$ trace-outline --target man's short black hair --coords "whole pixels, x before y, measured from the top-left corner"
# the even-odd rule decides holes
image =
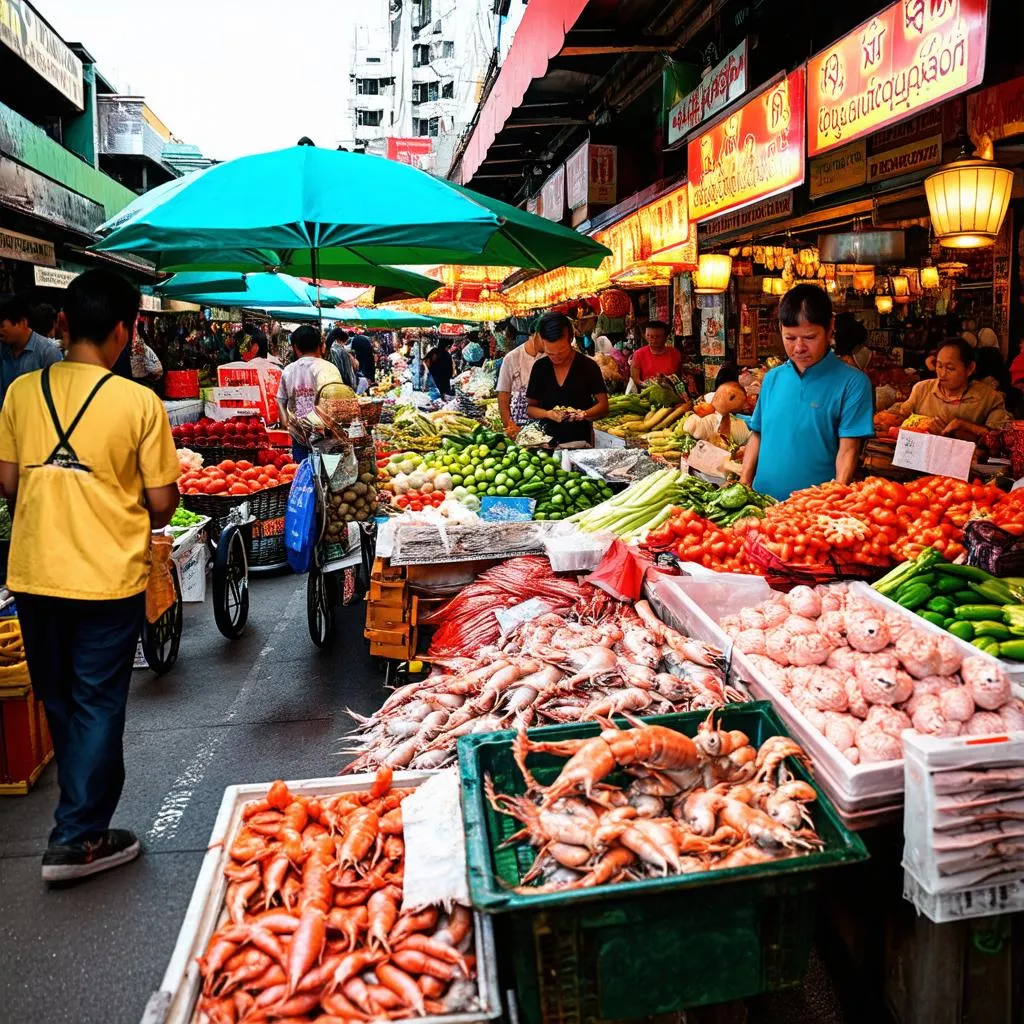
[[[339,327],[334,327],[329,333],[327,337],[327,343],[332,345],[336,342],[344,343],[347,339],[348,335],[346,331]]]
[[[548,312],[541,316],[537,323],[536,331],[545,342],[553,342],[561,340],[568,331],[568,340],[571,341],[573,336],[573,325],[569,317],[564,314],[555,312]]]
[[[784,294],[779,305],[779,321],[783,327],[796,327],[802,322],[827,329],[831,326],[833,318],[833,309],[831,301],[824,289],[811,284],[798,284]]]
[[[0,322],[8,321],[14,325],[29,319],[31,313],[30,304],[23,298],[19,296],[13,296],[0,305]]]
[[[663,321],[654,319],[647,322],[644,329],[661,329],[667,336],[669,332],[669,326]]]
[[[99,344],[104,343],[119,323],[123,324],[132,334],[140,306],[140,291],[124,277],[107,269],[93,269],[82,274],[73,280],[66,290],[64,309],[71,341],[86,340]]]
[[[304,354],[316,353],[321,344],[321,337],[319,331],[310,325],[302,325],[291,334],[291,343],[296,350]]]
[[[32,330],[43,336],[49,336],[56,326],[57,312],[54,307],[45,303],[35,306],[29,318],[29,324]]]

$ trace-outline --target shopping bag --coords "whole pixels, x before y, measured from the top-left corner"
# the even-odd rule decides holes
[[[155,623],[176,602],[176,593],[170,567],[173,538],[165,534],[151,534],[150,568],[146,591],[146,618],[149,623]]]
[[[285,516],[285,545],[287,561],[295,573],[307,573],[312,563],[314,548],[317,541],[317,487],[312,459],[307,458],[302,463],[296,473],[291,486]]]

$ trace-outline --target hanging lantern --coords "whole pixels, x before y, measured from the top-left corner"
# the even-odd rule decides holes
[[[895,302],[900,304],[909,303],[909,281],[908,277],[902,274],[890,276],[889,280],[890,284],[890,292],[893,297]]]
[[[922,289],[933,289],[939,287],[939,272],[937,267],[931,266],[923,266],[920,271],[920,281]]]
[[[879,314],[888,314],[892,312],[894,304],[892,296],[886,295],[879,295],[875,297],[875,305],[876,309]]]
[[[697,270],[693,272],[694,291],[698,294],[721,294],[727,290],[732,268],[732,259],[729,255],[717,254],[703,254],[699,256]]]
[[[618,289],[612,289],[602,293],[599,297],[601,312],[609,318],[617,319],[625,317],[631,310],[631,302],[627,293]]]
[[[958,158],[927,177],[924,184],[929,211],[936,238],[942,246],[952,248],[975,248],[993,245],[1007,211],[1013,180],[1013,171],[986,160],[970,156],[969,141],[965,141]]]
[[[772,283],[774,279],[770,277],[764,277],[762,280],[762,293],[766,295],[772,295]]]
[[[873,268],[861,270],[855,270],[853,274],[853,287],[855,291],[864,294],[873,292],[875,284],[875,272]]]

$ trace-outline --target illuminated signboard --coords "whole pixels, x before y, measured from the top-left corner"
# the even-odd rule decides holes
[[[808,128],[808,153],[813,156],[861,137],[979,84],[983,78],[988,9],[987,0],[899,0],[809,60],[807,99],[812,114]]]
[[[687,156],[690,219],[695,222],[750,204],[802,184],[805,171],[804,131],[805,127],[805,74],[802,66],[759,94],[689,143]]]
[[[731,52],[704,77],[699,85],[672,107],[669,115],[668,138],[669,145],[676,143],[685,135],[730,103],[738,99],[747,90],[747,67],[748,63],[747,40],[745,40]]]

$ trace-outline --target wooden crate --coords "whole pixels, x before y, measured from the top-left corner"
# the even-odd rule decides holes
[[[406,579],[406,569],[402,566],[392,566],[387,559],[377,558],[374,563],[371,574],[371,579],[391,582]]]
[[[418,599],[414,597],[409,602],[396,605],[381,602],[367,601],[366,630],[397,630],[407,624],[416,624],[418,616]]]
[[[17,692],[9,689],[0,701],[0,795],[26,795],[53,756],[53,748],[43,703],[34,697],[31,686],[25,685]]]
[[[409,600],[409,591],[406,581],[382,581],[371,578],[368,598],[370,602],[395,607],[407,608]]]

